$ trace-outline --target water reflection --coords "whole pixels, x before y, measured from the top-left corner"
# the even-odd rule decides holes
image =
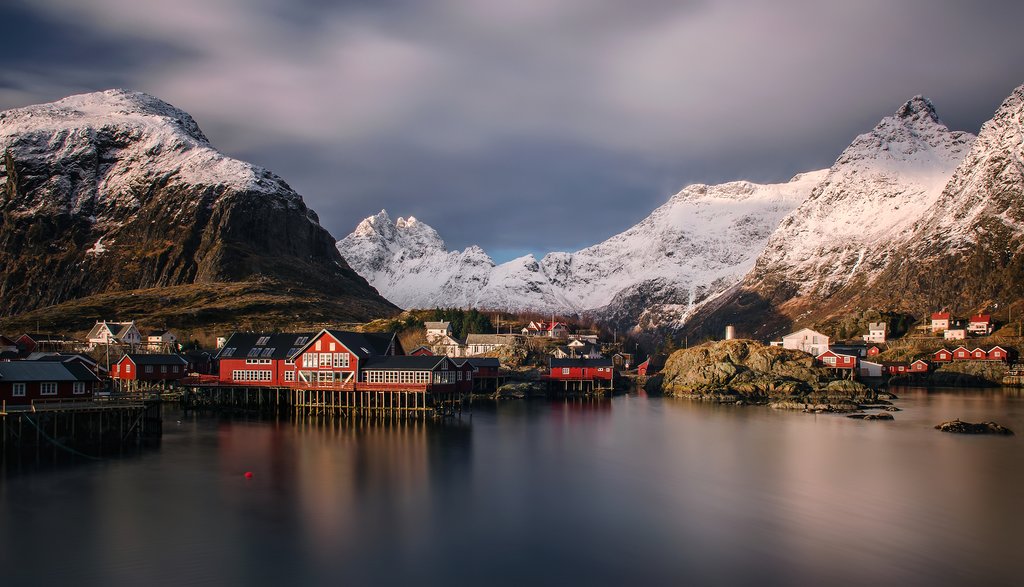
[[[681,584],[1016,584],[1022,571],[1019,498],[1024,495],[1023,438],[966,437],[941,433],[931,428],[944,418],[993,419],[1024,434],[1024,399],[1015,391],[946,392],[902,390],[895,422],[881,422],[630,395],[602,401],[508,402],[475,405],[471,416],[458,425],[357,420],[242,421],[190,416],[168,427],[161,451],[135,459],[22,476],[0,482],[0,562],[5,570],[4,585],[45,584],[124,585],[182,583],[279,585],[286,584]]]

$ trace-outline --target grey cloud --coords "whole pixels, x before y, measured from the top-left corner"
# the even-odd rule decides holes
[[[583,0],[329,2],[325,0],[185,0],[139,3],[126,0],[35,0],[5,14],[46,36],[46,49],[36,53],[25,36],[0,40],[18,45],[0,78],[0,108],[59,97],[55,94],[122,84],[149,91],[191,112],[219,147],[274,169],[302,192],[337,237],[351,229],[359,218],[385,207],[396,215],[414,214],[436,227],[456,247],[478,242],[487,248],[546,250],[587,244],[628,226],[685,184],[742,178],[782,182],[794,173],[828,165],[846,144],[915,93],[930,96],[950,126],[974,131],[1014,86],[1024,82],[1024,49],[1016,29],[1024,16],[1021,2],[907,0],[900,2],[743,1]],[[506,220],[500,231],[491,220]]]

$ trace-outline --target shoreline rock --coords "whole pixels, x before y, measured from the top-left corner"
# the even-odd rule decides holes
[[[1014,435],[1013,431],[994,422],[971,423],[957,420],[943,422],[933,427],[943,432],[962,434],[981,434],[1004,435]]]

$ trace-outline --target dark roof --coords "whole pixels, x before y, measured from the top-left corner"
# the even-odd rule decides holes
[[[26,336],[38,343],[41,342],[77,342],[77,340],[66,335],[50,333],[26,333],[21,336]]]
[[[77,363],[67,363],[27,361],[0,362],[0,380],[8,382],[27,382],[98,381],[98,377],[82,365]]]
[[[75,353],[31,353],[25,360],[38,361],[65,362],[79,360],[91,365],[97,365],[96,361],[87,355]]]
[[[400,355],[398,356],[377,356],[367,358],[363,364],[363,370],[433,370],[437,368],[447,361],[452,361],[445,356],[422,356]]]
[[[565,358],[561,359],[553,357],[550,358],[550,368],[582,367],[611,367],[613,364],[611,357],[606,357],[590,359],[586,358]]]
[[[392,333],[359,333],[347,331],[331,330],[326,331],[361,358],[365,358],[375,355],[386,355],[396,336]]]
[[[218,352],[215,358],[220,359],[239,359],[254,358],[287,359],[314,338],[315,333],[233,333]]]
[[[129,354],[124,355],[137,365],[183,365],[187,363],[186,359],[179,355],[173,354]]]
[[[472,357],[474,358],[453,359],[457,366],[461,366],[467,362],[474,368],[487,367],[500,368],[500,361],[498,358],[478,357]]]

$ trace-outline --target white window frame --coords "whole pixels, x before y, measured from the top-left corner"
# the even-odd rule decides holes
[[[12,397],[25,397],[26,393],[26,384],[22,382],[20,383],[12,383]]]
[[[152,373],[154,372],[153,365],[146,365],[145,368],[145,373]]]
[[[562,368],[562,373],[563,375],[567,375],[570,374],[571,370],[570,368]]]
[[[75,381],[73,384],[73,394],[78,395],[85,394],[85,382],[79,381]]]
[[[285,371],[284,374],[284,381],[287,382],[294,382],[295,380],[295,371]]]
[[[53,396],[57,395],[58,391],[58,386],[56,382],[41,382],[40,385],[40,396]]]

